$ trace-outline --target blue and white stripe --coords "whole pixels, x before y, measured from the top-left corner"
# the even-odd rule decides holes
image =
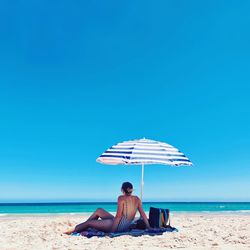
[[[121,164],[137,165],[146,164],[164,164],[172,166],[179,166],[184,165],[191,166],[192,162],[182,153],[178,149],[174,147],[169,144],[157,141],[146,139],[140,139],[138,140],[132,140],[119,143],[106,150],[98,159],[97,157],[97,162],[105,164],[110,164],[114,165]]]

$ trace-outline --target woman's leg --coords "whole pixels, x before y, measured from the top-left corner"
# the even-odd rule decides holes
[[[78,232],[80,230],[81,232],[87,229],[86,226],[87,224],[85,223],[89,221],[98,220],[100,217],[103,220],[110,219],[114,220],[114,216],[105,210],[101,208],[98,208],[87,220],[87,221],[77,225],[75,228],[72,228],[65,232],[65,234],[69,234],[69,235],[74,232]],[[88,227],[90,227],[89,225]]]
[[[105,232],[110,232],[113,224],[113,219],[103,219],[101,220],[87,220],[87,221],[76,226],[74,232],[79,233],[83,231],[84,231],[90,227]]]
[[[114,217],[114,216],[105,210],[101,208],[98,208],[88,219],[87,221],[92,220],[96,220],[100,218],[103,219],[113,219]]]

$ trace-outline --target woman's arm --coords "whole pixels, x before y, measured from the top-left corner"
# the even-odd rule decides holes
[[[112,224],[111,232],[115,232],[119,223],[120,220],[122,216],[123,204],[122,198],[120,196],[118,199],[118,206],[116,215],[114,219],[113,226]]]
[[[138,209],[140,214],[143,219],[144,223],[145,221],[146,226],[148,229],[151,228],[146,215],[143,209],[141,200],[138,198],[138,203],[139,201],[138,205]]]

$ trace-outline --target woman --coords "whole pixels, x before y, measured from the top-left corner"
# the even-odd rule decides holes
[[[66,234],[79,233],[88,229],[89,228],[94,228],[101,231],[106,232],[124,232],[128,230],[136,214],[137,210],[138,210],[145,223],[147,228],[151,228],[150,227],[148,220],[142,206],[141,200],[136,196],[132,195],[133,188],[132,184],[128,182],[123,182],[121,189],[123,195],[118,197],[118,206],[116,216],[114,216],[108,212],[101,208],[97,209],[88,219],[87,221],[78,225],[73,229],[67,231]]]

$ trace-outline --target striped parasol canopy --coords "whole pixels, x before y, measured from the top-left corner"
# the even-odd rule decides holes
[[[105,164],[116,165],[120,164],[133,165],[142,165],[142,170],[141,193],[141,200],[142,198],[143,189],[144,183],[144,165],[149,164],[163,164],[171,166],[182,166],[184,165],[189,166],[193,165],[191,161],[181,152],[176,148],[169,144],[162,142],[147,139],[143,138],[138,140],[132,140],[119,143],[111,147],[104,152],[101,156],[97,158],[97,162]]]

